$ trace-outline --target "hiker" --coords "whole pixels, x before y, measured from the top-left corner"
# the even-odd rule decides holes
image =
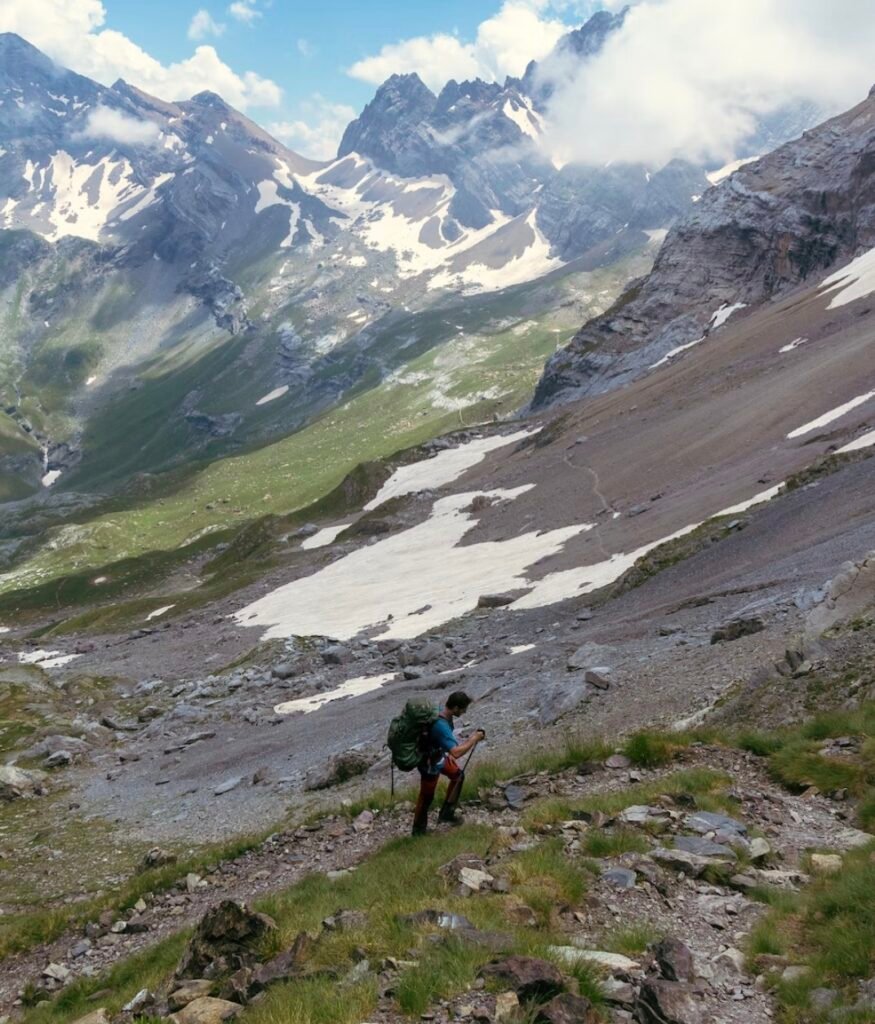
[[[478,729],[465,742],[460,742],[453,730],[454,718],[465,713],[472,702],[470,697],[463,692],[457,691],[450,694],[443,709],[437,715],[427,734],[428,747],[418,765],[421,778],[420,789],[415,811],[412,831],[413,835],[421,835],[427,832],[428,813],[434,798],[440,776],[445,775],[450,783],[438,818],[440,822],[459,823],[456,811],[464,780],[464,772],[457,761],[474,749],[486,736],[484,729]]]

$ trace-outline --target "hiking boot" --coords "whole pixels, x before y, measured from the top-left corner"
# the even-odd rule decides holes
[[[463,816],[453,807],[441,809],[438,818],[438,822],[453,825],[462,825],[464,820]]]
[[[426,835],[428,830],[426,825],[414,825],[411,831],[411,836],[422,836]]]

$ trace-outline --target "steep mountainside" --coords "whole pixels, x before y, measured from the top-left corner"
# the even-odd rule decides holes
[[[613,388],[644,373],[657,362],[671,358],[719,330],[731,315],[736,318],[875,244],[875,90],[863,103],[739,170],[705,194],[689,215],[671,229],[649,277],[633,285],[609,312],[583,326],[570,344],[551,359],[535,395],[535,406]]]

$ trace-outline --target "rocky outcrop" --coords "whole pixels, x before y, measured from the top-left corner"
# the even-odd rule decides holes
[[[536,391],[534,407],[613,389],[640,375],[669,351],[705,336],[714,329],[714,312],[735,305],[754,306],[875,245],[875,98],[870,97],[852,110],[825,123],[708,189],[690,213],[670,231],[649,277],[633,284],[610,310],[583,326],[568,346],[550,359]]]
[[[871,552],[858,563],[848,562],[828,584],[823,599],[809,611],[806,622],[806,632],[810,637],[815,638],[841,623],[853,620],[875,610],[875,552]]]

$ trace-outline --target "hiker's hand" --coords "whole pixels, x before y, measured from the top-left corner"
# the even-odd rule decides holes
[[[478,737],[478,742],[485,740],[486,736],[486,732],[483,728],[476,729],[476,734]]]

